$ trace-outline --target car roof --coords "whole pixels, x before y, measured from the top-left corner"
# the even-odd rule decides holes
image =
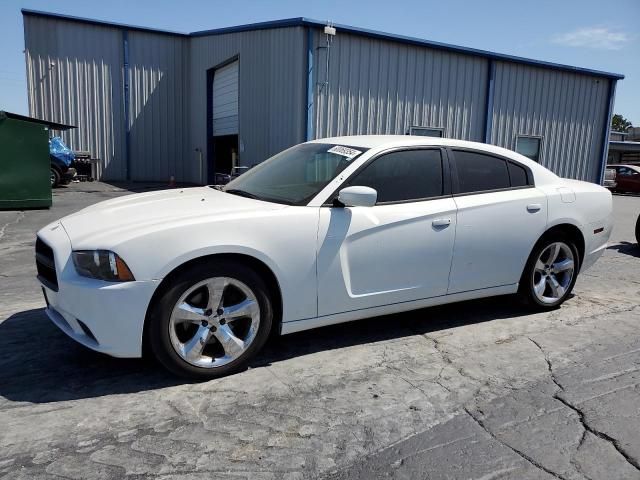
[[[355,136],[345,136],[324,138],[311,141],[310,143],[322,143],[337,144],[357,148],[378,149],[382,149],[407,146],[445,146],[475,149],[515,158],[519,161],[527,160],[531,160],[511,150],[489,144],[448,138],[406,135],[357,135]]]
[[[610,165],[606,167],[609,168],[624,167],[629,168],[636,169],[640,169],[640,165],[632,164],[617,164],[613,165]]]
[[[347,136],[331,137],[314,140],[310,143],[334,143],[352,147],[371,148],[385,147],[401,145],[413,146],[414,145],[450,145],[461,146],[462,144],[477,145],[485,145],[477,143],[438,137],[402,135],[356,135],[352,136]]]
[[[552,182],[557,176],[536,162],[514,151],[493,145],[477,142],[437,137],[405,135],[357,135],[351,136],[330,137],[314,140],[308,143],[321,143],[341,145],[356,148],[365,148],[378,151],[390,148],[424,146],[438,146],[468,148],[509,158],[527,166],[534,172],[537,181]]]

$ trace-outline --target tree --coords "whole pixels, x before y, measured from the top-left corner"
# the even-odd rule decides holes
[[[611,126],[613,131],[621,132],[625,132],[630,127],[632,127],[632,123],[620,114],[615,114],[612,119],[612,122]]]

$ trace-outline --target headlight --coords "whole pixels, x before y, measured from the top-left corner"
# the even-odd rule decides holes
[[[136,280],[126,264],[118,255],[113,252],[105,250],[84,250],[82,251],[74,251],[72,254],[73,260],[77,273],[82,276],[108,281],[118,282]]]

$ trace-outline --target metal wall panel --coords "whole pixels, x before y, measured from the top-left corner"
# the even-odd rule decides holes
[[[37,117],[77,125],[78,129],[63,134],[63,138],[76,150],[86,150],[103,161],[103,178],[109,180],[125,180],[127,159],[124,87],[124,58],[123,29],[116,27],[99,26],[68,21],[30,16],[24,16],[27,70],[30,114]],[[185,134],[185,112],[188,105],[184,98],[184,87],[188,56],[188,38],[136,31],[128,31],[129,62],[129,150],[132,180],[168,180],[172,174],[179,180],[184,180]]]
[[[540,163],[560,176],[595,182],[599,182],[598,176],[602,153],[602,139],[607,120],[609,79],[510,63],[496,62],[495,79],[495,93],[493,103],[491,143],[510,149],[515,150],[517,135],[542,136],[542,142]]]
[[[214,136],[238,134],[239,127],[238,120],[238,83],[239,75],[238,62],[235,61],[216,70],[213,79],[213,133]]]
[[[130,159],[132,180],[148,181],[153,180],[168,181],[171,175],[178,181],[193,180],[189,175],[191,164],[196,163],[193,153],[187,150],[185,140],[187,133],[186,123],[188,103],[185,89],[188,60],[188,39],[179,37],[138,31],[128,31],[129,54],[130,116],[129,122],[130,134]]]
[[[483,58],[343,33],[339,29],[329,48],[329,60],[327,68],[326,36],[318,29],[313,34],[315,138],[342,135],[373,134],[407,134],[411,126],[443,127],[445,137],[479,141],[483,140],[488,61]]]
[[[117,29],[30,16],[24,16],[25,43],[29,112],[30,116],[79,126],[60,135],[72,149],[89,151],[103,162],[103,179],[122,179],[125,173],[124,117],[122,91],[122,47],[121,34]]]
[[[288,147],[304,140],[305,111],[305,58],[303,27],[293,27],[195,37],[191,39],[189,80],[190,102],[190,150],[202,149],[205,160],[208,140],[207,123],[207,71],[227,61],[237,55],[239,64],[239,165],[251,166]]]

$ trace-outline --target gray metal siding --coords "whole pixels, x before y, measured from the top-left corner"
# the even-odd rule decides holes
[[[197,162],[192,153],[186,150],[187,125],[185,123],[188,105],[186,83],[188,39],[172,36],[134,31],[128,32],[129,54],[130,106],[130,159],[132,180],[153,180],[168,181],[171,175],[179,181],[194,180],[190,175],[190,164]]]
[[[251,166],[288,147],[304,140],[305,104],[305,57],[303,28],[297,27],[235,33],[191,38],[189,81],[190,89],[191,152],[199,147],[206,154],[208,136],[207,127],[207,70],[213,68],[237,55],[239,63],[239,119],[240,165]]]
[[[90,151],[93,156],[102,159],[104,180],[122,180],[126,179],[126,137],[124,105],[123,33],[121,29],[28,16],[24,16],[30,115],[80,127],[62,135],[73,149]],[[187,102],[184,97],[185,74],[187,67],[188,39],[151,33],[133,31],[128,33],[129,57],[130,150],[131,180],[168,180],[172,174],[179,180],[185,180],[185,125]]]
[[[482,141],[484,135],[485,101],[488,61],[483,58],[431,49],[389,41],[379,40],[338,32],[331,43],[329,58],[329,75],[327,79],[327,53],[325,35],[316,29],[313,34],[315,138],[342,135],[373,134],[406,134],[411,126],[443,127],[446,137],[469,140]]]
[[[598,182],[599,166],[601,162],[603,133],[607,119],[609,80],[599,77],[549,70],[536,67],[500,62],[496,62],[495,90],[492,119],[491,143],[510,149],[515,150],[517,135],[542,136],[542,142],[540,163],[560,176]]]
[[[62,138],[72,149],[89,151],[103,162],[103,177],[107,179],[120,179],[124,177],[125,160],[123,99],[122,94],[122,45],[120,32],[115,29],[29,16],[24,16],[24,20],[29,112],[31,116],[63,123],[76,125],[80,128],[61,133]]]

